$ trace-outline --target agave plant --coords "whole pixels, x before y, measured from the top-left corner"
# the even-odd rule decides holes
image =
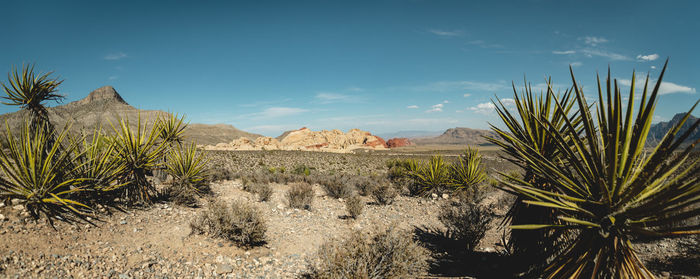
[[[556,147],[558,139],[548,132],[552,130],[563,132],[567,121],[576,129],[580,129],[581,120],[577,112],[571,112],[576,102],[571,91],[567,89],[561,96],[554,93],[551,79],[546,81],[547,86],[546,93],[535,95],[526,80],[524,89],[519,93],[513,83],[515,113],[511,113],[507,107],[499,100],[494,103],[496,111],[504,124],[505,130],[491,124],[491,129],[499,136],[486,139],[498,146],[504,151],[505,159],[523,167],[525,172],[524,180],[541,190],[554,190],[547,181],[538,177],[534,168],[533,163],[519,154],[525,146],[542,157],[552,161],[558,160],[561,154]],[[513,253],[519,256],[520,260],[536,269],[538,263],[545,263],[555,253],[558,242],[566,241],[560,231],[550,230],[528,231],[517,230],[510,233],[508,243],[513,249]],[[519,225],[524,224],[556,222],[557,220],[552,209],[533,206],[523,203],[524,197],[518,197],[512,205],[504,219],[503,224]],[[559,105],[554,102],[557,97]]]
[[[124,186],[120,187],[123,192],[124,197],[132,201],[150,203],[157,190],[145,176],[151,174],[154,169],[158,168],[165,150],[165,145],[158,142],[158,129],[154,126],[149,129],[146,125],[142,125],[140,114],[139,113],[136,129],[132,130],[128,119],[120,119],[118,128],[112,125],[115,134],[112,142],[114,145],[114,155],[118,160],[118,164],[123,166],[123,170],[119,175],[118,182]]]
[[[598,78],[598,99],[594,118],[586,99],[571,70],[576,102],[581,115],[582,134],[568,118],[561,130],[547,129],[546,133],[555,139],[553,146],[562,156],[554,160],[545,157],[529,144],[514,138],[517,156],[527,163],[536,176],[549,184],[550,189],[544,189],[528,181],[517,179],[501,181],[502,185],[521,196],[527,204],[552,209],[561,223],[548,223],[513,225],[511,229],[554,229],[574,232],[574,239],[561,248],[561,252],[544,271],[546,278],[655,278],[635,254],[631,238],[638,236],[667,236],[691,234],[700,234],[700,190],[700,159],[689,159],[690,151],[697,141],[678,153],[674,153],[700,124],[697,120],[686,133],[679,134],[680,128],[689,117],[697,102],[679,123],[668,132],[657,146],[646,153],[645,146],[667,61],[653,89],[648,90],[649,75],[646,80],[639,104],[639,111],[634,115],[635,90],[634,73],[626,107],[623,111],[622,94],[617,82],[611,80],[609,72],[604,91]],[[554,98],[558,108],[563,108],[561,102]]]
[[[63,100],[64,96],[57,93],[57,88],[63,81],[51,77],[52,72],[37,74],[34,73],[34,66],[24,65],[21,71],[21,75],[17,68],[13,68],[11,74],[8,74],[8,79],[9,85],[0,82],[7,96],[3,97],[6,101],[2,104],[18,106],[23,109],[29,112],[31,122],[30,126],[32,130],[43,128],[50,132],[53,132],[53,127],[49,120],[48,112],[44,103],[48,101],[59,101]],[[54,135],[48,134],[49,139]]]
[[[457,190],[464,189],[476,186],[485,180],[487,177],[481,165],[481,160],[482,156],[479,154],[478,149],[469,147],[465,151],[451,167],[453,183]]]
[[[0,177],[0,196],[23,200],[28,210],[36,217],[43,212],[50,220],[54,216],[68,212],[72,212],[78,215],[82,215],[84,209],[90,208],[79,201],[72,199],[72,195],[83,190],[81,186],[88,180],[76,175],[76,165],[71,162],[70,152],[58,152],[63,148],[68,151],[74,150],[76,145],[69,143],[63,146],[63,142],[67,134],[68,128],[59,133],[51,143],[48,139],[49,135],[42,126],[34,130],[29,122],[25,122],[18,134],[14,135],[7,124],[7,132],[2,140],[6,150],[0,153],[0,169],[2,173]]]

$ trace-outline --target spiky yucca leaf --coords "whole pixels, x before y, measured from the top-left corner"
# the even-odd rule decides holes
[[[124,197],[132,201],[150,203],[152,198],[156,192],[155,187],[147,180],[146,176],[159,166],[165,149],[165,145],[157,141],[158,137],[158,129],[154,126],[149,129],[146,125],[142,125],[140,113],[135,131],[130,127],[128,119],[120,119],[118,128],[111,124],[115,134],[112,140],[115,156],[118,160],[119,164],[123,166],[123,170],[119,176],[118,182],[125,185],[119,188],[123,191]]]
[[[530,204],[553,209],[562,223],[529,224],[513,226],[513,229],[534,229],[551,228],[575,231],[577,235],[570,245],[562,248],[562,252],[545,271],[547,278],[655,278],[637,257],[630,239],[635,236],[644,235],[665,236],[700,233],[700,224],[697,217],[700,213],[700,168],[699,159],[689,159],[690,151],[698,141],[678,153],[673,153],[699,124],[700,120],[693,123],[688,132],[678,135],[679,129],[689,117],[697,102],[679,123],[667,133],[660,143],[652,151],[645,153],[645,146],[667,61],[653,89],[649,93],[648,78],[644,86],[636,117],[634,113],[635,91],[635,75],[633,74],[628,103],[623,110],[622,94],[616,80],[611,80],[609,72],[605,88],[598,82],[598,100],[595,119],[571,69],[577,105],[581,113],[583,133],[579,134],[577,128],[567,118],[563,130],[547,130],[548,134],[556,138],[555,147],[563,156],[563,160],[552,160],[536,152],[530,152],[526,142],[517,142],[523,147],[518,156],[529,164],[538,177],[551,183],[552,190],[544,190],[524,180],[500,181],[509,189],[516,192]]]
[[[546,81],[547,87],[546,92],[534,95],[526,80],[524,88],[519,94],[513,83],[513,99],[516,112],[512,113],[500,100],[494,101],[496,111],[504,124],[505,130],[490,123],[491,129],[499,136],[486,139],[499,146],[506,153],[505,159],[523,167],[525,172],[524,179],[535,187],[544,190],[554,190],[547,181],[538,178],[533,168],[532,163],[521,156],[521,152],[537,153],[541,156],[550,160],[558,160],[561,154],[556,148],[557,138],[550,134],[549,130],[564,131],[567,120],[572,122],[573,127],[579,128],[581,120],[577,112],[571,112],[576,102],[571,90],[567,90],[562,94],[554,94],[551,79]],[[523,231],[511,231],[508,240],[510,245],[513,249],[513,253],[520,257],[521,261],[529,265],[534,271],[539,268],[539,264],[547,262],[557,251],[556,247],[559,242],[565,241],[565,236],[555,230]],[[503,224],[520,225],[524,224],[557,222],[556,217],[551,209],[532,206],[523,202],[524,197],[518,197],[512,205],[503,221]],[[560,105],[556,104],[555,97],[557,97]]]
[[[70,143],[65,146],[61,146],[68,132],[68,127],[57,135],[53,141],[49,143],[47,131],[42,127],[33,130],[30,123],[26,122],[18,134],[13,134],[6,123],[6,133],[3,139],[3,145],[7,150],[0,152],[0,169],[2,173],[0,177],[0,196],[19,199],[24,201],[27,207],[34,216],[44,213],[50,220],[53,216],[68,212],[82,215],[82,209],[88,209],[89,207],[71,198],[71,195],[83,190],[82,186],[87,179],[75,175],[75,168],[82,165],[72,163],[70,155],[76,145]],[[64,147],[67,152],[58,152]]]
[[[76,170],[77,174],[81,177],[89,179],[88,187],[98,191],[110,191],[118,188],[124,185],[124,183],[117,183],[118,178],[124,171],[125,167],[115,155],[115,142],[109,140],[103,133],[101,128],[96,128],[89,137],[82,137],[79,139],[71,139],[77,146],[73,155],[73,160],[80,165]]]
[[[172,146],[173,143],[182,143],[183,139],[183,134],[188,125],[184,120],[185,116],[180,116],[177,114],[174,115],[169,113],[161,115],[157,120],[156,125],[158,131],[158,135],[160,139]]]
[[[9,85],[2,83],[1,84],[7,96],[3,97],[6,101],[2,102],[3,104],[17,106],[29,112],[31,121],[30,126],[33,130],[41,127],[48,130],[46,132],[52,132],[53,128],[49,121],[48,112],[44,103],[47,101],[59,101],[63,100],[64,96],[57,93],[57,88],[63,81],[51,77],[52,72],[37,74],[34,73],[34,66],[24,65],[20,73],[19,69],[13,67],[11,73],[8,73],[8,81]]]
[[[172,175],[176,183],[183,186],[192,187],[196,190],[207,180],[208,172],[206,165],[208,161],[202,153],[197,152],[196,143],[192,143],[184,148],[177,146],[175,148],[167,157],[167,172]]]
[[[410,168],[414,168],[415,170],[408,173],[414,180],[417,185],[421,187],[420,194],[427,194],[431,192],[444,190],[452,186],[452,182],[451,178],[449,165],[446,164],[443,157],[438,155],[439,156],[433,156],[426,164],[412,165],[410,163]]]
[[[486,179],[486,174],[481,165],[481,160],[482,156],[479,154],[478,149],[469,147],[465,151],[451,167],[452,177],[452,183],[457,190],[473,187],[475,187]]]

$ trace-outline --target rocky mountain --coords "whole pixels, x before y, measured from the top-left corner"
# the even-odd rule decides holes
[[[461,127],[447,129],[443,134],[436,137],[430,137],[414,138],[410,140],[417,145],[441,145],[445,144],[450,145],[486,145],[490,144],[483,136],[488,136],[492,137],[496,135],[495,133],[489,130],[474,129]]]
[[[92,91],[86,98],[63,105],[48,108],[49,116],[53,124],[60,129],[70,122],[72,130],[76,132],[82,130],[91,131],[97,127],[101,127],[107,131],[111,131],[110,122],[116,125],[120,118],[128,118],[132,127],[135,127],[139,115],[147,125],[151,125],[159,115],[168,113],[156,110],[140,110],[128,104],[112,86],[105,86]],[[254,139],[260,136],[239,130],[232,126],[223,124],[212,125],[202,124],[190,124],[185,134],[189,139],[201,144],[214,144],[243,136]],[[10,127],[19,127],[26,117],[26,112],[21,111],[0,115],[0,123],[7,121]]]
[[[208,145],[204,149],[213,150],[295,150],[336,152],[340,153],[351,152],[358,149],[367,149],[382,150],[387,148],[387,143],[380,137],[373,135],[369,132],[356,129],[352,129],[345,133],[337,129],[331,130],[313,131],[305,127],[300,129],[285,132],[277,138],[265,137],[259,137],[255,139],[251,139],[246,137],[241,137],[228,143],[221,143],[214,145]]]
[[[685,115],[685,113],[677,113],[669,122],[661,122],[651,125],[647,141],[648,145],[656,145],[664,136],[668,131],[680,122]],[[681,128],[678,135],[681,135],[690,129],[694,122],[698,120],[698,118],[691,115]],[[700,126],[693,131],[689,137],[684,143],[688,144],[700,139]]]
[[[401,131],[389,133],[376,134],[379,136],[386,139],[397,138],[420,138],[435,137],[440,135],[444,132],[442,131],[432,131],[412,130],[408,130],[404,131]]]

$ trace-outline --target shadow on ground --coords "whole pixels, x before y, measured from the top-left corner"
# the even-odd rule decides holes
[[[512,257],[498,252],[468,251],[462,243],[450,238],[440,231],[435,229],[422,227],[424,228],[415,228],[416,239],[432,252],[435,260],[431,266],[430,273],[435,276],[455,277],[494,278],[517,278],[516,274],[518,273],[517,264],[514,264]]]

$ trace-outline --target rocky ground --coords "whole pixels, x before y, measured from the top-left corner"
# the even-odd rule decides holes
[[[474,253],[455,255],[439,240],[442,227],[437,217],[440,205],[453,198],[449,196],[434,196],[423,198],[399,196],[393,204],[384,206],[373,203],[369,197],[362,197],[365,204],[364,212],[355,220],[347,218],[344,202],[340,199],[328,198],[319,185],[314,185],[316,196],[310,211],[289,208],[284,196],[290,185],[272,183],[274,193],[268,202],[259,202],[253,194],[243,191],[240,178],[212,183],[212,195],[200,199],[200,208],[191,208],[160,202],[145,208],[101,208],[91,221],[95,225],[55,222],[55,230],[42,219],[37,221],[27,215],[21,205],[0,204],[0,277],[13,278],[297,278],[305,272],[307,261],[312,259],[319,246],[327,240],[344,236],[353,229],[370,230],[388,226],[414,231],[417,238],[434,253],[436,259],[431,270],[433,276],[464,276],[488,278],[507,269],[510,263],[499,245],[503,232],[497,227],[508,207],[507,198],[502,192],[494,191],[489,193],[483,203],[494,208],[496,216],[493,226]],[[247,199],[260,209],[266,219],[268,228],[264,245],[247,249],[240,248],[227,241],[190,233],[190,221],[207,207],[213,197],[227,201]],[[382,169],[384,161],[371,156],[330,154],[319,155],[321,163],[312,154],[290,153],[289,158],[275,153],[258,152],[254,153],[238,153],[229,163],[251,168],[284,167],[291,169],[294,165],[303,164],[315,166],[314,172],[366,173],[365,169]],[[700,260],[697,236],[671,239],[639,241],[637,248],[643,260],[660,277],[683,278],[700,278]],[[502,168],[487,156],[485,163],[491,169]]]

